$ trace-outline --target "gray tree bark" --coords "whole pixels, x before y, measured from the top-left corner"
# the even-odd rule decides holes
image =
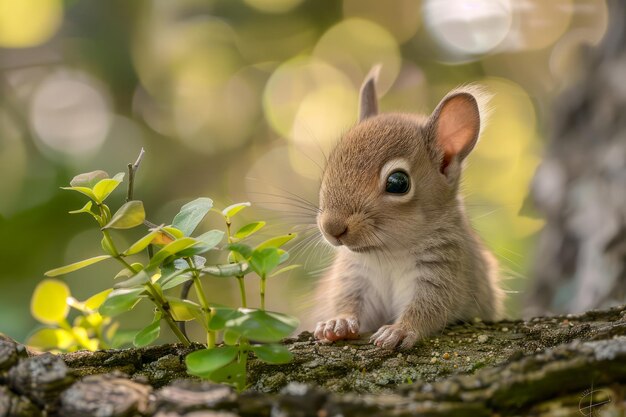
[[[449,327],[441,334],[418,343],[413,349],[402,352],[381,350],[363,340],[325,345],[313,341],[309,332],[285,341],[294,355],[294,362],[274,367],[251,358],[249,369],[250,389],[238,394],[229,387],[196,380],[185,374],[183,358],[191,350],[178,345],[165,345],[137,349],[34,355],[10,339],[0,339],[0,417],[53,415],[74,416],[219,416],[295,415],[299,416],[446,415],[580,415],[581,410],[626,413],[626,404],[623,399],[626,377],[626,306],[603,311],[594,311],[579,315],[538,318],[528,321],[480,322]]]
[[[604,39],[598,47],[586,50],[582,78],[557,100],[553,120],[553,131],[546,155],[535,176],[533,193],[537,206],[546,217],[547,223],[540,236],[533,284],[527,295],[527,313],[532,316],[551,312],[577,312],[619,304],[626,299],[626,3],[620,0],[609,0],[609,26]]]

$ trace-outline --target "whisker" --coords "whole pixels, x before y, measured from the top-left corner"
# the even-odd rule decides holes
[[[265,204],[269,205],[272,204],[281,206],[285,206],[298,208],[310,213],[314,213],[317,214],[319,210],[318,209],[314,209],[310,207],[298,205],[298,204],[292,202],[290,203],[286,202],[266,201],[260,201],[256,200],[258,201],[252,201],[256,204]]]
[[[317,208],[317,205],[314,204],[305,198],[301,196],[283,188],[276,186],[272,184],[267,184],[271,187],[288,194],[304,203]],[[254,181],[263,182],[265,182],[257,178],[250,177],[246,177],[246,179]]]

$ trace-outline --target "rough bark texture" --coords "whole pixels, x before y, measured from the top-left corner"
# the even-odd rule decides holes
[[[586,50],[581,79],[557,99],[554,113],[552,135],[545,157],[535,176],[532,192],[537,206],[546,218],[546,225],[540,236],[533,286],[527,293],[527,314],[532,315],[543,315],[549,312],[578,312],[623,303],[626,297],[626,85],[624,78],[626,71],[626,3],[622,0],[609,0],[609,26],[603,42],[598,47]]]
[[[393,415],[555,415],[578,415],[595,411],[626,413],[623,397],[626,380],[626,306],[604,311],[594,311],[578,316],[564,316],[492,323],[474,323],[449,327],[441,335],[425,340],[409,351],[402,352],[381,350],[364,341],[323,345],[313,342],[308,332],[286,341],[296,359],[288,365],[270,366],[253,359],[250,363],[250,389],[239,395],[228,387],[192,379],[185,375],[183,359],[188,350],[176,345],[167,345],[138,349],[82,352],[60,355],[29,355],[25,348],[8,339],[0,339],[0,417],[53,415],[74,416],[232,416],[335,415],[352,416]]]

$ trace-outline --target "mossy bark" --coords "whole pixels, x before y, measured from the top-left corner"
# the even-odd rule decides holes
[[[625,413],[626,405],[622,400],[626,376],[626,306],[582,315],[539,318],[528,321],[479,322],[448,327],[440,334],[420,342],[411,351],[383,351],[363,340],[325,345],[313,341],[309,332],[285,341],[294,355],[294,362],[274,367],[252,358],[249,369],[250,389],[239,395],[228,388],[190,379],[185,372],[183,358],[190,350],[177,345],[166,345],[137,349],[73,353],[55,356],[47,354],[28,357],[26,350],[11,341],[0,340],[0,416],[54,414],[83,416],[96,415],[143,415],[176,416],[200,410],[217,410],[235,415],[269,415],[275,409],[287,415],[388,415],[461,415],[522,414],[551,415],[557,410],[565,415],[580,415],[579,408],[590,406]]]

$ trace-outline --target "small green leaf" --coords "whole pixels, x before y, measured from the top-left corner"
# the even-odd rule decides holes
[[[31,301],[31,313],[36,320],[46,324],[57,324],[64,321],[69,311],[69,306],[67,301],[70,296],[70,292],[68,287],[64,282],[53,279],[45,279],[38,284],[34,291]]]
[[[101,170],[97,170],[91,172],[80,174],[76,176],[69,182],[72,187],[83,187],[92,188],[101,180],[109,178],[109,176],[107,172]]]
[[[147,326],[136,334],[133,343],[135,347],[141,347],[146,346],[152,343],[159,337],[160,333],[161,312],[156,312],[152,323]]]
[[[201,271],[206,274],[218,277],[226,277],[241,276],[247,274],[249,268],[248,264],[244,262],[245,263],[235,263],[231,264],[215,265],[202,268]]]
[[[186,281],[191,278],[191,274],[187,270],[177,269],[173,268],[173,264],[169,264],[160,267],[160,271],[161,275],[156,282],[161,285],[164,290],[174,287]],[[176,283],[172,283],[172,281],[177,281]]]
[[[199,198],[184,205],[179,212],[174,218],[171,225],[181,230],[185,236],[190,236],[201,221],[212,207],[213,201],[209,198]]]
[[[97,310],[102,304],[105,301],[112,289],[107,289],[105,290],[100,292],[94,295],[87,299],[84,303],[85,307],[86,307],[91,310]]]
[[[67,212],[70,214],[75,214],[87,212],[93,214],[90,210],[93,204],[93,202],[91,201],[89,201],[80,209]]]
[[[48,328],[41,328],[32,334],[26,341],[26,345],[43,350],[50,350],[55,349],[66,350],[76,343],[71,333],[64,329]]]
[[[236,332],[226,328],[223,334],[223,340],[225,344],[230,346],[234,346],[238,344],[240,339],[240,335]]]
[[[130,278],[124,281],[115,284],[114,287],[115,289],[124,288],[132,288],[140,286],[150,281],[150,277],[145,270],[141,270],[141,271],[137,273]]]
[[[270,274],[269,277],[274,277],[280,274],[299,268],[302,265],[289,265],[289,266],[279,269]]]
[[[267,363],[274,364],[282,364],[289,363],[293,359],[293,355],[285,346],[276,344],[268,344],[266,345],[261,345],[253,346],[252,350],[258,358]]]
[[[148,234],[143,237],[134,243],[127,249],[123,253],[123,255],[128,256],[136,254],[144,250],[147,246],[151,244],[158,234],[161,233],[162,226],[160,226],[153,230]]]
[[[145,217],[145,213],[143,203],[142,201],[134,200],[126,203],[113,215],[110,221],[103,229],[111,228],[114,229],[129,229],[143,224]]]
[[[275,237],[267,240],[261,243],[254,248],[258,250],[271,247],[275,248],[279,248],[296,237],[297,237],[297,233],[291,233],[289,234]]]
[[[185,300],[172,297],[166,297],[167,300],[171,308],[172,315],[176,321],[185,321],[196,320],[200,322],[200,323],[204,323],[206,320],[201,306],[196,303],[189,300]]]
[[[171,263],[163,264],[159,266],[160,276],[157,282],[158,282],[162,283],[165,278],[166,280],[168,276],[176,272],[177,272],[177,270],[173,262],[169,262]]]
[[[49,277],[53,277],[69,273],[83,268],[104,260],[113,258],[109,255],[102,255],[94,257],[74,263],[61,267],[48,271],[44,275]]]
[[[134,275],[131,271],[126,268],[123,268],[115,275],[114,280],[116,280],[120,278],[130,277],[130,276]]]
[[[156,253],[150,261],[148,267],[150,269],[158,266],[170,256],[174,255],[183,250],[198,244],[200,243],[196,239],[189,237],[185,237],[180,239],[175,240],[165,246],[160,250]]]
[[[221,241],[225,233],[220,230],[211,230],[195,238],[195,239],[199,241],[200,243],[192,248],[187,249],[180,254],[183,256],[189,256],[202,254],[216,247]]]
[[[254,251],[249,259],[249,263],[251,268],[260,276],[267,276],[275,268],[279,265],[280,261],[279,249],[273,248],[270,247]]]
[[[92,190],[96,198],[97,198],[97,202],[102,203],[119,185],[123,181],[124,173],[120,172],[112,178],[101,179],[93,188]]]
[[[91,199],[97,202],[97,198],[93,192],[91,188],[75,186],[71,187],[61,187],[61,189],[65,190],[69,190],[76,191],[83,194],[87,196]]]
[[[237,332],[243,336],[251,340],[266,343],[277,342],[291,334],[297,327],[299,323],[297,319],[293,317],[278,313],[259,310],[249,310],[239,317],[234,319],[229,320],[225,323],[225,327]]]
[[[191,273],[185,273],[181,270],[179,270],[176,275],[170,277],[162,283],[162,290],[166,290],[177,287],[179,285],[192,279]]]
[[[98,221],[100,221],[100,216],[92,212],[91,209],[93,203],[92,201],[88,201],[81,209],[77,210],[69,211],[69,214],[73,214],[86,213],[90,214],[92,217]]]
[[[179,285],[188,281],[191,279],[191,275],[188,271],[187,273],[178,275],[169,279],[163,283],[163,291],[178,287]]]
[[[115,275],[114,280],[116,280],[120,278],[129,277],[133,276],[135,274],[127,268],[123,268]],[[131,268],[135,271],[135,273],[140,271],[143,269],[143,265],[138,262],[136,262],[131,264]]]
[[[112,291],[99,309],[100,315],[112,317],[132,309],[140,300],[143,296],[144,288],[132,288],[130,289],[117,289]]]
[[[249,259],[252,254],[253,251],[251,247],[247,245],[240,243],[236,243],[232,244],[229,244],[226,248],[233,252],[234,252],[242,256],[242,260],[246,260]]]
[[[246,389],[246,361],[245,356],[239,361],[234,361],[222,367],[207,375],[200,375],[205,378],[210,378],[211,381],[219,383],[226,383],[234,386],[239,391]]]
[[[210,349],[199,350],[191,353],[185,358],[186,365],[189,373],[199,376],[206,376],[212,372],[232,362],[236,357],[239,351],[238,347],[230,346],[223,346]]]
[[[235,233],[233,237],[237,239],[243,239],[255,233],[265,226],[266,222],[262,221],[254,222],[246,225],[241,228]]]
[[[236,309],[225,307],[218,306],[212,308],[213,312],[209,325],[209,330],[221,330],[225,328],[227,321],[235,319],[240,317],[244,314],[242,312]]]
[[[247,207],[248,207],[252,206],[250,202],[242,202],[244,203],[239,203],[231,205],[222,210],[222,215],[226,217],[230,218],[237,214],[238,212]]]

